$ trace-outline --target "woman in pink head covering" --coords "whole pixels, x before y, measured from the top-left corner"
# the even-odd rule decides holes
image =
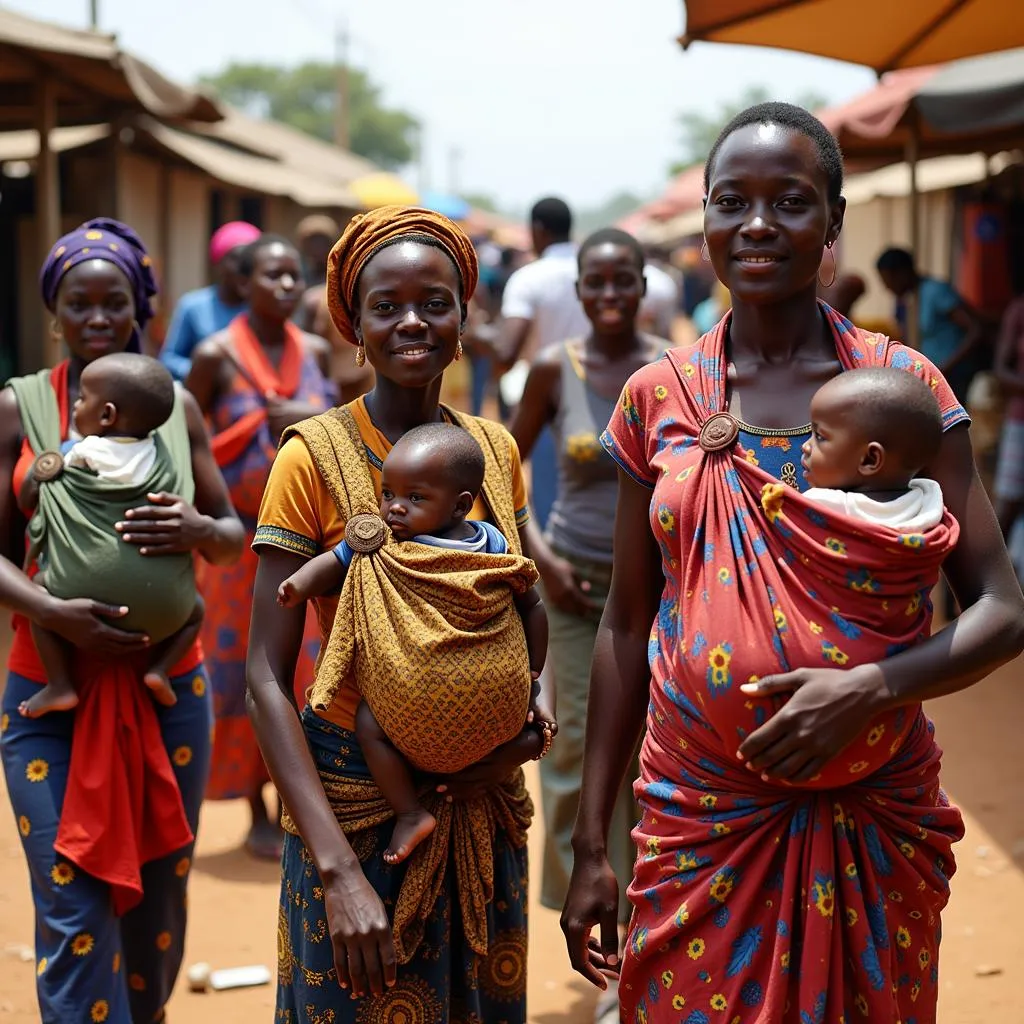
[[[202,340],[223,329],[245,309],[244,278],[239,272],[239,255],[242,249],[260,237],[260,229],[244,221],[232,221],[221,226],[212,236],[209,248],[209,261],[213,271],[214,283],[207,287],[187,293],[180,299],[171,321],[160,357],[177,380],[184,381],[190,369],[193,350]]]

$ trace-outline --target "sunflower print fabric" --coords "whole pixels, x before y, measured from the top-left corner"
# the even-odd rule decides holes
[[[74,713],[53,713],[32,721],[18,715],[18,704],[38,691],[39,683],[12,672],[8,675],[0,717],[0,750],[6,782],[29,868],[36,911],[36,982],[40,1020],[45,1024],[73,1022],[120,1024],[159,1020],[176,980],[183,958],[187,918],[186,890],[192,863],[192,844],[142,867],[143,901],[120,918],[114,914],[110,887],[54,851],[70,760]],[[206,676],[202,666],[171,680],[178,702],[173,707],[156,709],[160,727],[191,830],[195,833],[209,765],[212,716]]]
[[[639,856],[630,893],[634,911],[619,984],[626,1024],[849,1024],[856,1021],[935,1023],[939,915],[947,900],[953,843],[963,835],[962,819],[938,787],[939,751],[921,707],[905,707],[880,718],[805,788],[762,781],[735,758],[741,740],[770,718],[782,699],[748,699],[738,687],[753,678],[802,666],[844,667],[882,659],[927,635],[931,621],[927,592],[957,534],[951,521],[927,538],[872,537],[812,507],[797,493],[803,481],[780,470],[794,458],[781,441],[751,451],[746,433],[732,449],[706,453],[697,442],[702,423],[725,408],[725,320],[692,347],[676,350],[633,376],[602,441],[621,467],[652,491],[650,523],[662,554],[665,587],[650,639],[651,699],[637,791],[643,817],[634,834]],[[967,418],[939,373],[915,352],[859,330],[824,306],[843,369],[887,364],[917,374],[933,386],[947,428]]]

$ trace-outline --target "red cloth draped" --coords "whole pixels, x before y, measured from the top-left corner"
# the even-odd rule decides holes
[[[265,398],[272,396],[289,399],[294,396],[300,383],[303,355],[301,331],[291,322],[285,324],[285,343],[280,365],[276,370],[270,363],[245,314],[239,314],[228,327],[238,371],[247,378],[257,393]],[[219,466],[229,465],[244,453],[267,418],[265,405],[242,416],[229,427],[218,432],[211,440],[212,453]]]
[[[76,680],[80,701],[76,710],[68,779],[54,850],[111,887],[115,913],[123,914],[140,902],[142,895],[141,865],[168,855],[188,845],[194,838],[163,739],[152,696],[141,680],[144,664],[95,662],[84,658]]]
[[[654,488],[650,523],[662,551],[667,582],[651,641],[651,701],[637,793],[644,815],[634,834],[640,852],[630,893],[635,908],[620,987],[625,1021],[644,1023],[832,1024],[840,1019],[935,1024],[939,912],[947,901],[953,842],[962,836],[962,820],[938,788],[939,750],[919,704],[881,715],[807,787],[764,782],[736,759],[741,740],[769,718],[783,700],[751,699],[738,688],[753,677],[813,665],[849,666],[881,659],[929,634],[931,613],[927,595],[958,532],[950,516],[925,535],[904,535],[824,510],[760,471],[740,445],[706,452],[697,441],[704,423],[724,409],[727,319],[694,346],[676,351],[632,377],[603,440],[611,453],[635,478]],[[948,426],[966,417],[937,371],[914,351],[862,332],[825,307],[843,369],[886,364],[913,372],[932,384]]]

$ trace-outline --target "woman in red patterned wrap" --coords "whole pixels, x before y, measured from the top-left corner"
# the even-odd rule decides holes
[[[732,297],[732,312],[692,347],[677,350],[631,377],[602,441],[621,467],[613,582],[595,653],[583,791],[574,840],[576,862],[563,919],[574,967],[597,984],[619,969],[622,1019],[630,1024],[832,1024],[853,1021],[935,1023],[939,924],[963,821],[938,787],[939,752],[920,702],[970,686],[1024,647],[1024,607],[991,509],[976,474],[963,411],[938,371],[915,351],[859,330],[816,298],[817,275],[843,224],[842,160],[832,135],[805,110],[767,103],[742,113],[723,131],[707,162],[705,234],[710,260]],[[923,473],[940,485],[955,523],[921,537],[891,536],[881,543],[818,511],[806,498],[799,450],[810,435],[810,398],[826,380],[861,366],[889,366],[912,372],[932,386],[946,428],[938,458]],[[631,930],[620,965],[615,931],[617,888],[604,851],[611,802],[647,713],[641,767]],[[948,550],[943,570],[964,609],[960,619],[931,638],[928,584]]]

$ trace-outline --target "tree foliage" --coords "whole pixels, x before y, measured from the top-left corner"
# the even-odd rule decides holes
[[[217,74],[203,77],[200,83],[214,89],[228,102],[253,116],[274,119],[328,141],[334,140],[336,106],[338,99],[338,72],[331,63],[308,62],[293,68],[247,63],[233,63]],[[409,113],[383,105],[380,89],[363,70],[351,68],[349,72],[349,138],[351,151],[387,168],[396,168],[411,162],[418,123]]]
[[[702,164],[724,126],[747,107],[781,97],[762,86],[754,86],[749,88],[735,100],[721,105],[717,110],[709,114],[689,110],[679,115],[678,122],[681,130],[682,158],[670,167],[670,174],[676,174],[693,166]],[[789,101],[813,111],[825,106],[826,100],[817,93],[807,92]]]
[[[618,221],[638,208],[646,201],[644,197],[628,191],[621,191],[611,196],[604,202],[597,206],[582,209],[575,216],[574,235],[581,240],[594,231],[614,225]]]
[[[501,213],[500,208],[498,203],[494,196],[488,193],[470,192],[465,192],[460,196],[463,200],[476,209],[486,212],[493,213]]]

